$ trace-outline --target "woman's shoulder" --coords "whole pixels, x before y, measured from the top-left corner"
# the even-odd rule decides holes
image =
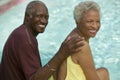
[[[88,42],[84,40],[84,46],[80,47],[82,49],[80,51],[71,55],[72,59],[75,63],[79,63],[79,59],[80,60],[87,55],[91,54],[91,52],[90,47]]]

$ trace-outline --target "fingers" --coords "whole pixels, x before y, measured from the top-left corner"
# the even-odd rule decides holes
[[[67,44],[69,44],[69,46],[68,47],[72,49],[73,47],[74,49],[82,46],[85,44],[83,42],[84,38],[80,37],[71,37],[71,39],[67,40]]]
[[[81,48],[84,44],[84,38],[77,35],[73,35],[75,36],[69,36],[65,39],[64,43],[67,47],[67,50],[65,51],[69,52],[69,54],[77,52],[81,50]]]
[[[65,41],[69,41],[71,38],[71,36],[68,36]]]
[[[69,51],[69,54],[77,53],[77,52],[81,51],[81,47],[84,46],[84,41],[80,41],[82,42],[75,43],[75,44],[70,46],[69,49],[72,51]]]
[[[71,43],[72,42],[76,43],[76,42],[84,40],[84,37],[76,36],[68,36],[65,40],[64,42],[67,43],[65,42]]]
[[[71,35],[73,36],[68,36],[62,44],[59,50],[59,51],[63,53],[61,54],[65,56],[64,57],[69,55],[73,53],[75,53],[81,50],[81,48],[84,44],[84,38],[79,36],[80,35]]]
[[[76,49],[80,47],[80,48],[84,45],[84,41],[81,41],[74,43],[73,48]]]

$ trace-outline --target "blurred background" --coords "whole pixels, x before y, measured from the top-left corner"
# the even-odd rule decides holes
[[[120,0],[91,0],[96,2],[100,5],[101,9],[101,28],[96,37],[91,39],[90,42],[91,47],[96,67],[96,68],[103,67],[101,66],[108,68],[108,69],[110,73],[110,80],[120,80],[120,28]],[[49,12],[50,17],[49,19],[49,23],[44,33],[37,36],[37,38],[39,45],[39,50],[42,61],[43,66],[44,65],[52,58],[59,48],[62,42],[65,38],[71,31],[76,25],[75,24],[73,17],[73,12],[75,5],[82,1],[87,1],[85,0],[52,0],[40,0],[42,1],[47,5]],[[24,14],[26,6],[31,0],[0,0],[0,60],[1,62],[2,52],[3,48],[6,41],[8,37],[12,31],[23,23],[24,18]]]

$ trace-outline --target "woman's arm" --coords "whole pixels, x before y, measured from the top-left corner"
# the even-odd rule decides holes
[[[95,66],[91,52],[89,44],[86,42],[85,41],[85,45],[81,48],[81,51],[77,54],[76,55],[78,56],[77,60],[78,58],[78,62],[82,68],[87,80],[100,80],[96,72]]]

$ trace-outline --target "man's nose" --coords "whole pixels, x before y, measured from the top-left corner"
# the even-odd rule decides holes
[[[47,17],[43,17],[40,19],[42,23],[47,23],[48,21],[49,20],[45,18]]]

